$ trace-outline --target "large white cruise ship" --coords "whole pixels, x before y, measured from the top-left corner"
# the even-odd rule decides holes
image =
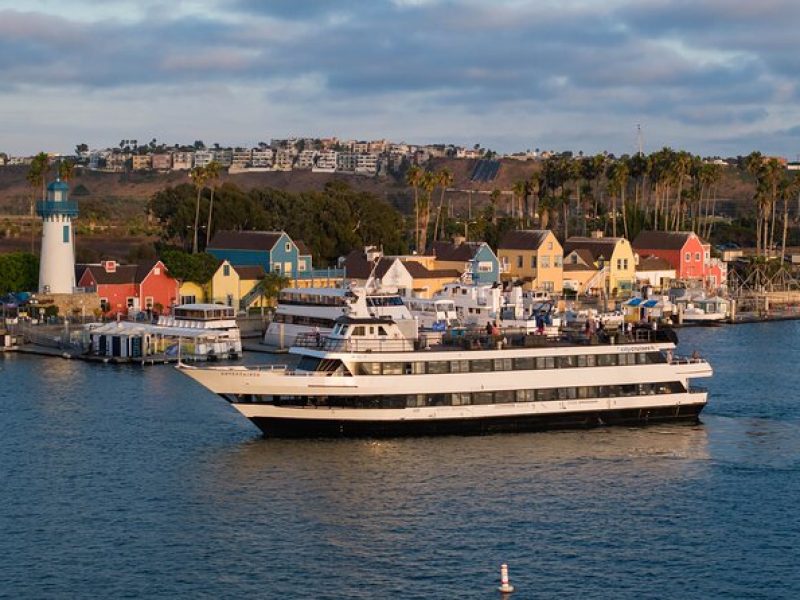
[[[710,364],[701,358],[678,358],[673,355],[677,339],[671,330],[638,329],[605,339],[581,336],[554,340],[545,336],[520,333],[417,334],[415,320],[406,323],[370,315],[365,296],[359,296],[347,314],[339,318],[329,336],[302,335],[290,352],[300,357],[297,367],[198,367],[180,364],[180,371],[225,399],[268,436],[285,437],[330,436],[384,436],[531,431],[558,428],[583,428],[615,424],[634,425],[670,421],[696,421],[707,400],[707,391],[690,386],[690,379],[712,376]]]

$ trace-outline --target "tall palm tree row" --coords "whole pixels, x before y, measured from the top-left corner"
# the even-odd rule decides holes
[[[198,165],[191,170],[190,175],[197,192],[196,201],[196,206],[193,233],[192,253],[196,254],[198,251],[198,234],[200,214],[200,202],[202,192],[208,179],[206,168]]]
[[[215,160],[213,160],[206,165],[205,170],[206,179],[211,185],[211,189],[209,207],[206,231],[206,249],[210,243],[212,228],[212,219],[214,203],[214,198],[218,182],[221,172],[221,164]]]
[[[35,254],[35,209],[37,192],[41,187],[41,199],[44,199],[46,195],[46,183],[47,177],[50,167],[50,159],[48,154],[44,152],[39,152],[31,161],[28,172],[26,175],[26,180],[31,188],[30,213],[30,248],[31,254]]]

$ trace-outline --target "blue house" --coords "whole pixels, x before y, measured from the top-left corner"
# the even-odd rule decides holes
[[[469,242],[456,240],[452,242],[437,241],[432,244],[431,252],[436,258],[436,268],[457,269],[462,275],[462,279],[467,282],[477,284],[490,284],[500,281],[500,265],[498,257],[486,242]]]
[[[213,237],[206,250],[219,260],[228,260],[233,266],[261,266],[266,273],[275,272],[290,278],[312,271],[311,255],[302,242],[294,242],[284,231],[219,231]]]

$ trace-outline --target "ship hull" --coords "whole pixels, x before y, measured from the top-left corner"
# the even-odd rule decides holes
[[[571,429],[587,429],[606,426],[640,426],[674,422],[697,423],[706,402],[656,407],[561,413],[498,416],[490,417],[389,420],[357,420],[265,417],[250,417],[251,422],[259,428],[266,437],[289,438],[332,437],[397,437],[453,435],[486,435],[498,433],[513,433]]]

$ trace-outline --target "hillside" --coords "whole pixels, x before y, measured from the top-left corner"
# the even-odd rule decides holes
[[[76,169],[76,175],[71,183],[75,199],[81,203],[82,214],[89,215],[105,221],[126,222],[143,218],[145,202],[156,192],[164,187],[190,181],[187,171],[164,173],[149,172],[107,173]],[[309,171],[296,170],[289,172],[274,172],[222,175],[221,182],[231,181],[241,188],[272,187],[295,192],[321,189],[331,180],[345,180],[353,189],[370,192],[385,199],[401,210],[409,212],[414,192],[396,177],[365,177],[356,175],[313,173]],[[488,193],[495,189],[510,191],[516,181],[528,178],[535,171],[541,168],[540,163],[507,159],[502,160],[497,177],[492,182],[478,183],[469,180],[476,161],[452,159],[433,159],[429,168],[435,170],[447,167],[454,175],[453,189],[459,191],[447,194],[455,207],[460,208],[467,203],[468,192],[472,192],[473,208],[486,203]],[[23,216],[28,214],[31,191],[25,179],[26,167],[0,167],[0,216]],[[753,192],[752,183],[743,180],[735,168],[727,168],[719,185],[717,197],[732,203],[730,212],[735,212],[735,206],[750,202]]]

